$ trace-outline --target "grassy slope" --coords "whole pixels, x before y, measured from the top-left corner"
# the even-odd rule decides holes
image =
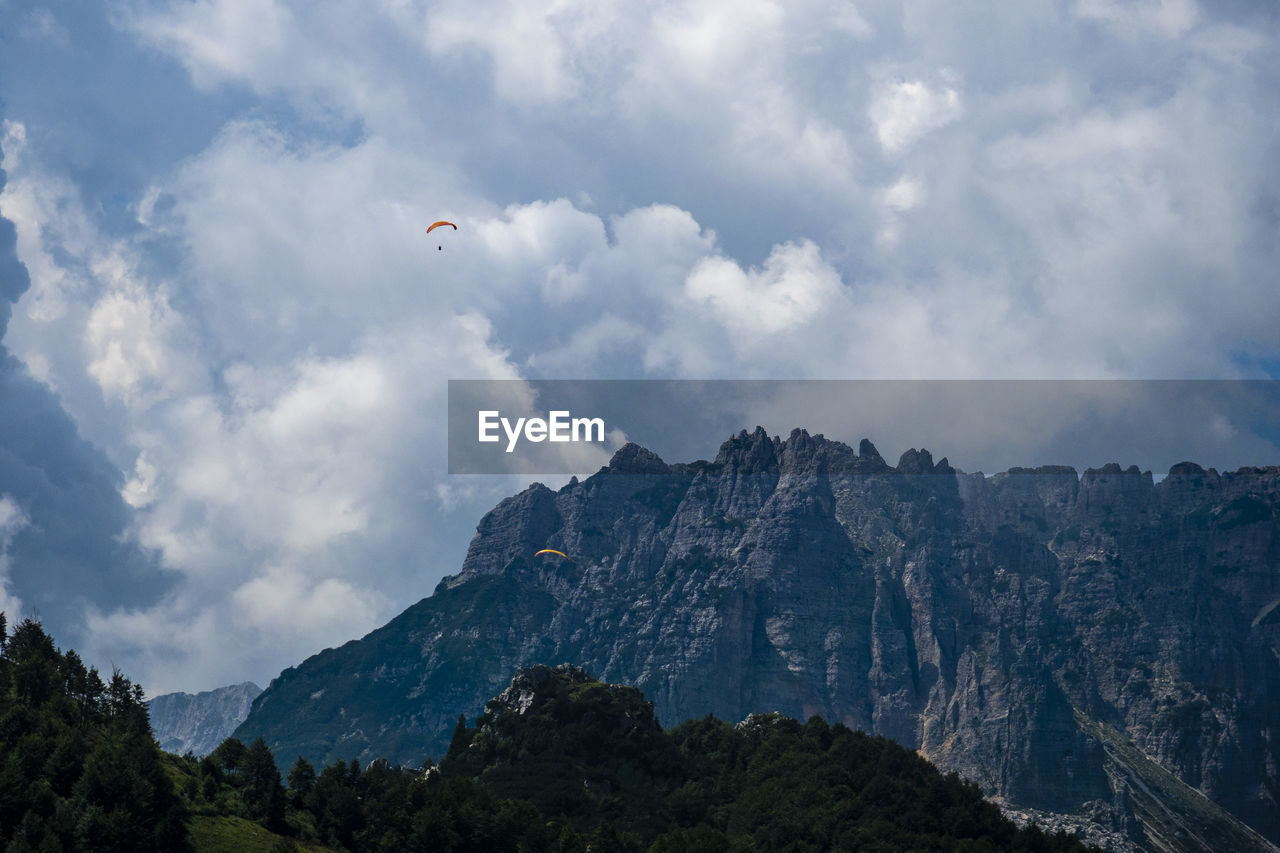
[[[196,853],[269,853],[278,842],[293,843],[294,849],[303,853],[331,853],[331,848],[292,839],[286,839],[270,832],[254,822],[238,817],[193,816],[189,824],[192,842]]]

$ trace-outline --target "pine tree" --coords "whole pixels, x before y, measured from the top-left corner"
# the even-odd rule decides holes
[[[264,739],[259,737],[249,747],[242,761],[242,775],[244,779],[243,797],[252,817],[264,823],[271,830],[282,830],[285,826],[285,795],[280,775],[273,756]]]
[[[291,798],[296,806],[300,806],[307,798],[314,789],[316,780],[315,767],[307,761],[300,755],[288,775],[288,781]]]
[[[223,741],[209,756],[222,773],[234,777],[240,772],[243,760],[247,752],[247,747],[238,739],[231,737]]]
[[[38,707],[50,698],[59,685],[56,664],[60,657],[51,639],[43,630],[40,623],[25,618],[16,628],[6,647],[6,655],[12,665],[12,677],[18,700],[30,707]]]
[[[10,666],[6,652],[7,644],[7,624],[4,611],[0,611],[0,700],[7,700],[11,683]]]

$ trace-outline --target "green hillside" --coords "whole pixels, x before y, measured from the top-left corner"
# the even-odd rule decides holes
[[[163,762],[163,755],[152,736],[141,689],[118,671],[105,683],[94,668],[86,668],[74,651],[61,653],[38,623],[26,619],[9,635],[0,612],[0,848],[7,853],[38,851],[154,850],[176,853],[190,849],[185,821],[186,812]]]
[[[976,788],[890,741],[812,718],[804,724],[777,714],[754,716],[734,727],[709,716],[664,732],[639,689],[601,683],[572,666],[523,668],[471,727],[460,717],[446,758],[416,769],[338,761],[318,770],[300,757],[283,776],[266,742],[228,739],[204,759],[161,753],[150,730],[141,690],[118,671],[107,684],[73,652],[60,653],[38,623],[26,620],[8,637],[0,615],[0,845],[4,853],[36,851],[262,851],[272,853],[291,851],[563,851],[827,851],[1073,851],[1086,849],[1071,837],[1015,828]]]

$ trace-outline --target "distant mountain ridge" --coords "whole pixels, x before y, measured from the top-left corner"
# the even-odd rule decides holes
[[[802,720],[813,714],[898,741],[1015,804],[1057,813],[1088,812],[1149,849],[1198,850],[1196,838],[1232,831],[1241,850],[1275,850],[1241,822],[1275,841],[1280,831],[1280,468],[1247,468],[1225,474],[1181,462],[1160,483],[1134,466],[1016,468],[990,478],[958,472],[924,450],[910,450],[890,467],[866,439],[858,449],[797,430],[783,440],[758,429],[727,440],[714,461],[668,465],[650,451],[628,444],[598,474],[554,492],[537,484],[502,502],[482,519],[461,570],[383,628],[281,673],[258,699],[236,735],[245,741],[262,734],[281,760],[385,757],[404,764],[443,754],[459,713],[476,714],[519,665],[569,661],[601,679],[639,686],[667,725],[711,713],[731,721],[774,710]],[[1157,814],[1168,802],[1190,803],[1194,788],[1206,796],[1195,827],[1161,824]],[[541,548],[560,549],[572,559],[531,557]]]
[[[248,715],[253,701],[263,690],[251,681],[194,694],[179,692],[157,696],[146,703],[153,731],[162,749],[179,754],[184,754],[189,751],[200,757],[212,752],[221,742],[230,736]]]

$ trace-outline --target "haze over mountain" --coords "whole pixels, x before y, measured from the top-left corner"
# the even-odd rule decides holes
[[[865,439],[858,450],[797,429],[785,440],[758,430],[725,441],[715,461],[669,465],[645,449],[628,444],[598,474],[554,492],[538,484],[504,500],[483,518],[460,571],[384,627],[282,672],[256,701],[237,737],[264,737],[280,759],[382,758],[412,764],[443,753],[459,713],[475,715],[520,665],[568,661],[606,680],[637,685],[651,698],[664,725],[711,713],[729,721],[772,710],[802,719],[812,715],[894,739],[1015,804],[1062,813],[1088,810],[1097,821],[1153,847],[1181,850],[1234,834],[1244,849],[1272,849],[1239,821],[1275,841],[1280,835],[1276,797],[1280,711],[1280,468],[1245,468],[1226,474],[1181,462],[1160,483],[1135,467],[1013,469],[993,477],[960,473],[925,450],[910,450],[891,467]],[[532,557],[541,548],[560,549],[571,558]]]

